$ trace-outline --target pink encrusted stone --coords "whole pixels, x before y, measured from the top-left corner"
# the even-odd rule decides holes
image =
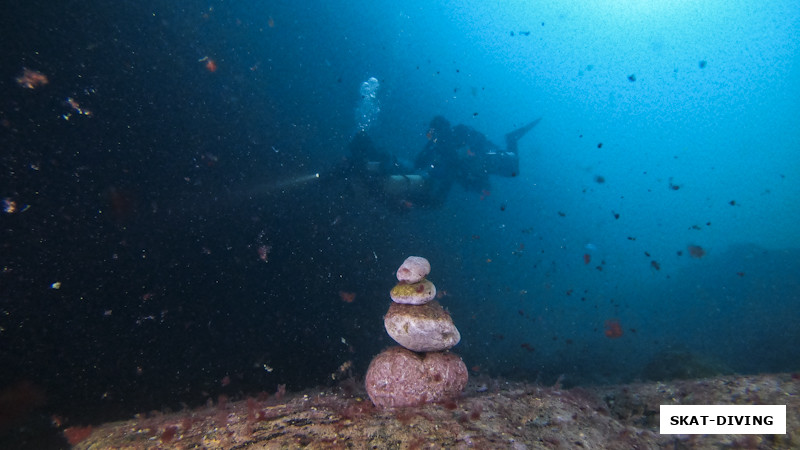
[[[398,281],[406,283],[417,283],[430,273],[431,268],[428,260],[422,257],[414,256],[409,256],[403,263],[397,271],[396,274]]]
[[[457,398],[466,386],[468,379],[467,367],[458,355],[448,352],[416,353],[401,347],[392,347],[379,354],[372,360],[366,375],[366,387],[368,395],[375,406],[384,408],[415,406]]]

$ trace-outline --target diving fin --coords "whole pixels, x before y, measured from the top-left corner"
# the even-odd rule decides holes
[[[542,118],[540,117],[529,123],[513,131],[506,134],[505,137],[506,137],[507,151],[517,153],[517,142],[534,127],[540,122]]]

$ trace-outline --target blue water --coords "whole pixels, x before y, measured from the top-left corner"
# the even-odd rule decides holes
[[[292,2],[180,2],[179,7],[137,2],[20,6],[2,19],[3,167],[0,195],[17,206],[2,215],[0,294],[0,386],[12,391],[29,381],[47,394],[37,410],[89,423],[158,408],[200,404],[221,394],[241,397],[287,384],[289,391],[336,383],[330,375],[362,377],[371,357],[392,343],[381,325],[397,266],[409,255],[427,256],[433,267],[431,276],[463,337],[456,350],[476,375],[508,376],[546,383],[590,384],[633,381],[675,365],[670,353],[719,373],[798,371],[800,358],[800,201],[799,53],[800,11],[793,2],[586,2],[543,4],[518,0],[492,3],[463,1],[324,4],[307,8]],[[426,144],[427,123],[437,114],[474,127],[501,145],[507,132],[540,116],[542,120],[520,143],[520,175],[494,179],[484,193],[454,187],[439,209],[410,205],[401,212],[340,179],[341,192],[322,183],[348,155],[347,144],[358,127],[359,88],[371,76],[380,81],[375,100],[380,108],[367,131],[381,148],[408,161]],[[15,81],[25,67],[43,73],[50,82],[30,90]],[[609,339],[607,321],[618,321],[623,335]],[[353,361],[352,373],[336,374],[345,361]],[[356,293],[353,303],[343,302],[340,292]]]

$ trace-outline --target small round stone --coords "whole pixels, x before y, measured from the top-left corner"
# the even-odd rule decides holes
[[[436,300],[420,305],[411,305],[392,303],[384,318],[384,324],[387,332],[399,345],[416,352],[443,351],[451,348],[460,342],[460,334],[449,315]]]
[[[379,354],[372,360],[366,375],[366,390],[375,407],[384,408],[418,406],[426,403],[437,402],[457,398],[468,382],[468,374],[466,366],[458,355],[448,352],[415,353],[401,347],[392,347]]]
[[[424,304],[434,299],[437,291],[433,283],[426,279],[411,284],[399,283],[390,291],[390,297],[394,302],[403,304],[418,305]]]
[[[408,283],[417,283],[430,273],[431,268],[428,260],[422,257],[414,256],[409,256],[403,263],[397,271],[396,274],[398,281]]]

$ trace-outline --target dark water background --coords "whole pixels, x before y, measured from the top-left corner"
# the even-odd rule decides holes
[[[8,395],[33,384],[35,411],[67,417],[74,425],[129,417],[136,412],[201,404],[221,394],[239,396],[337,383],[331,377],[346,360],[353,363],[352,375],[362,376],[372,356],[392,343],[381,325],[396,269],[407,255],[427,256],[434,268],[431,275],[463,336],[456,350],[476,373],[569,384],[626,382],[681,371],[690,373],[797,371],[800,366],[800,179],[800,79],[797,72],[800,13],[792,1],[683,3],[580,2],[582,6],[447,1],[301,6],[293,2],[63,2],[18,2],[1,16],[0,196],[17,207],[0,215],[0,386]],[[370,133],[386,149],[408,160],[426,143],[427,122],[437,113],[479,129],[500,144],[504,133],[540,115],[543,121],[521,142],[521,175],[492,181],[492,188],[480,194],[455,188],[442,208],[400,210],[320,180],[347,155],[361,83],[372,75],[380,80],[380,116]],[[28,90],[15,81],[25,67],[46,74],[49,84]],[[619,322],[624,335],[612,339],[605,336],[606,321]],[[356,293],[353,303],[342,302],[340,292]],[[690,245],[703,248],[703,257],[690,256]],[[267,262],[258,257],[262,245],[270,247]]]

